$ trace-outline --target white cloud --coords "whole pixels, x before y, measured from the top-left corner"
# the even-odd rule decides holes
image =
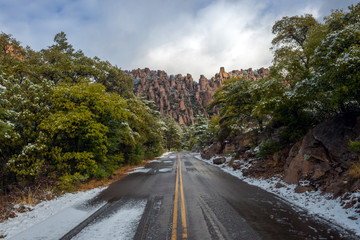
[[[218,71],[222,65],[228,70],[251,67],[255,68],[269,65],[271,58],[271,54],[269,50],[271,38],[271,22],[266,18],[259,17],[265,6],[263,4],[247,1],[237,2],[217,1],[212,4],[202,9],[196,15],[183,15],[177,20],[164,25],[159,26],[152,31],[152,36],[149,40],[140,50],[133,62],[133,65],[140,66],[147,66],[151,68],[163,68],[172,73],[192,73],[195,80],[197,80],[200,74],[205,74],[208,78]]]
[[[123,69],[130,69],[147,67],[164,70],[170,73],[191,73],[196,81],[201,73],[211,78],[223,65],[228,72],[234,69],[268,67],[271,63],[272,54],[269,50],[272,38],[271,29],[272,25],[283,16],[299,15],[309,12],[320,18],[329,14],[332,8],[343,8],[356,1],[346,0],[341,1],[331,0],[229,0],[181,0],[176,1],[154,0],[135,0],[131,1],[119,0],[56,0],[52,1],[42,0],[35,0],[30,3],[26,0],[1,0],[0,5],[0,31],[13,34],[15,38],[37,50],[51,45],[54,35],[62,30],[66,33],[70,43],[77,49],[81,49],[89,56],[97,56],[119,66]]]

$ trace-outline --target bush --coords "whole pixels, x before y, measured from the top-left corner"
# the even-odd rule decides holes
[[[350,140],[349,144],[349,148],[350,152],[354,153],[358,158],[358,161],[352,164],[349,169],[348,171],[350,178],[355,179],[359,179],[360,177],[360,142],[358,141],[352,141]]]
[[[121,153],[118,154],[109,156],[104,163],[98,165],[98,167],[95,172],[94,175],[95,178],[103,179],[108,177],[112,175],[115,170],[121,168],[125,161],[124,157],[125,156]]]
[[[281,149],[281,144],[270,139],[266,139],[268,140],[264,140],[258,147],[259,147],[259,150],[257,154],[256,155],[257,157],[261,157],[262,158],[267,157],[273,154]]]
[[[360,142],[358,141],[351,141],[350,139],[349,144],[349,148],[350,152],[351,152],[358,156],[360,161]]]
[[[72,175],[70,174],[66,174],[60,177],[58,183],[58,189],[61,190],[74,190],[76,185],[87,180],[90,177],[87,175],[82,175],[78,172]]]
[[[360,161],[357,162],[352,164],[348,171],[350,178],[355,179],[360,179]]]

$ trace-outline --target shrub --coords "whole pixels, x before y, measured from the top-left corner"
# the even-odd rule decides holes
[[[257,154],[256,155],[257,157],[261,157],[262,158],[267,157],[271,155],[280,150],[281,146],[280,143],[276,142],[271,139],[266,139],[268,140],[264,140],[258,147],[259,147],[259,150]]]
[[[61,190],[74,190],[76,185],[77,184],[85,181],[90,177],[87,175],[82,175],[78,172],[72,175],[70,174],[66,174],[60,177],[58,183],[58,189]]]
[[[355,179],[359,179],[360,177],[360,142],[358,141],[352,141],[350,140],[349,144],[349,148],[350,152],[354,153],[358,158],[358,161],[352,164],[349,169],[348,171],[350,178]]]
[[[360,177],[360,161],[357,162],[352,164],[348,171],[349,175],[352,179],[359,179]]]

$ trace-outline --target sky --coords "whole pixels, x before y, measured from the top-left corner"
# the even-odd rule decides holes
[[[108,61],[124,70],[129,70],[147,67],[154,70],[164,70],[169,74],[192,74],[194,80],[198,80],[201,73],[209,78],[219,71],[222,66],[228,71],[251,68],[270,67],[272,58],[271,41],[274,36],[271,32],[272,25],[283,17],[311,13],[319,21],[331,13],[331,9],[342,9],[347,10],[348,6],[359,2],[354,0],[0,0],[0,31],[11,35],[24,45],[36,50],[44,49],[53,44],[54,36],[61,31],[65,32],[69,42],[76,49],[80,49],[89,57],[95,56]]]

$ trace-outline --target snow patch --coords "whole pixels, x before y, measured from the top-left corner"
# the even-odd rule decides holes
[[[172,168],[163,168],[161,169],[160,169],[157,171],[163,173],[170,172],[172,171]]]
[[[128,174],[137,173],[146,173],[150,171],[152,169],[143,167],[136,167],[138,168],[134,168],[131,172],[128,172]]]
[[[88,226],[72,239],[76,240],[85,239],[89,240],[94,239],[121,239],[125,240],[129,239],[133,239],[134,236],[147,202],[145,199],[140,201],[130,201],[124,204],[118,211],[106,218],[100,221]]]
[[[32,210],[32,211],[21,213],[16,217],[0,223],[0,235],[6,235],[6,239],[12,238],[13,239],[41,239],[41,236],[47,236],[42,239],[57,239],[66,233],[66,229],[71,229],[75,224],[75,226],[98,209],[101,205],[94,208],[79,208],[80,204],[94,197],[105,188],[96,188],[91,190],[82,192],[72,193],[68,193],[49,201],[44,201],[34,207],[28,205]],[[64,223],[64,227],[59,227]],[[62,223],[56,222],[61,221]]]
[[[43,239],[58,239],[60,238],[87,218],[102,206],[104,203],[102,205],[94,206],[96,207],[86,208],[71,207],[65,209],[30,228],[13,237],[12,240]]]
[[[173,153],[174,152],[168,152],[164,153],[161,157],[160,155],[159,159],[163,158],[167,158],[169,155]]]
[[[160,160],[153,160],[151,161],[150,162],[150,163],[154,163],[155,161],[155,163],[159,162],[163,162]]]

